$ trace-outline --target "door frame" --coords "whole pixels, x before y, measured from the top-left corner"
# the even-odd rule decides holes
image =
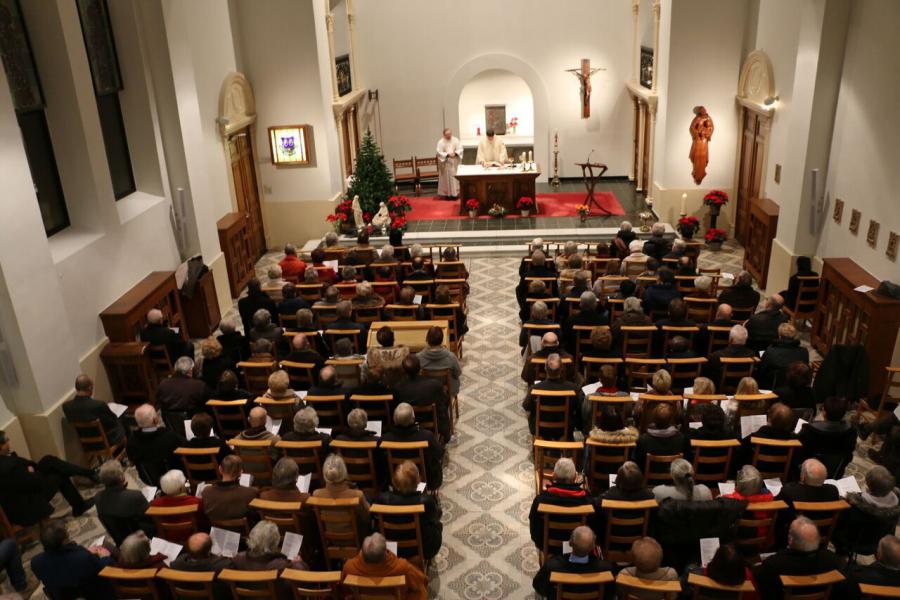
[[[762,112],[746,106],[742,106],[739,115],[739,124],[738,147],[736,161],[734,190],[735,198],[732,221],[733,225],[733,237],[737,237],[739,211],[738,206],[740,190],[740,179],[744,147],[744,121],[748,112],[756,115],[758,124],[757,131],[757,138],[761,132],[765,132],[760,159],[762,163],[760,170],[760,187],[756,194],[750,196],[747,200],[748,204],[746,212],[749,220],[750,208],[749,204],[754,197],[766,198],[765,189],[770,136],[772,119],[768,112]]]

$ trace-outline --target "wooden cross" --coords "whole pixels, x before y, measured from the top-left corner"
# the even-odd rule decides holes
[[[582,118],[590,118],[590,112],[591,78],[596,72],[606,69],[604,68],[590,68],[590,59],[582,59],[580,68],[566,70],[574,75],[578,78],[581,85],[582,111]]]

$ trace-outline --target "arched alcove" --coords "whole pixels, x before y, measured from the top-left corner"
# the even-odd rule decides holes
[[[461,92],[458,105],[459,135],[465,138],[475,137],[480,129],[483,134],[488,128],[485,115],[487,106],[504,106],[506,118],[504,122],[509,123],[513,118],[517,119],[518,124],[514,135],[532,137],[534,133],[534,103],[532,91],[523,78],[509,71],[497,69],[491,69],[479,73],[468,82]],[[508,130],[506,135],[513,135]]]

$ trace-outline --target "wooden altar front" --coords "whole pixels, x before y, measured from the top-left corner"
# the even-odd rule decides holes
[[[535,182],[541,172],[538,164],[533,171],[522,171],[520,165],[498,168],[491,167],[487,168],[476,165],[460,165],[456,175],[460,185],[460,215],[467,214],[466,201],[473,198],[478,200],[480,204],[479,214],[484,214],[496,203],[507,209],[508,213],[517,213],[516,202],[523,196],[535,199]]]

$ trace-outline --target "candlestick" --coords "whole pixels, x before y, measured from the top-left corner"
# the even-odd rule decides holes
[[[683,193],[681,197],[681,214],[686,214],[686,206],[687,194]]]
[[[532,151],[528,151],[528,163],[533,162],[533,153]]]

